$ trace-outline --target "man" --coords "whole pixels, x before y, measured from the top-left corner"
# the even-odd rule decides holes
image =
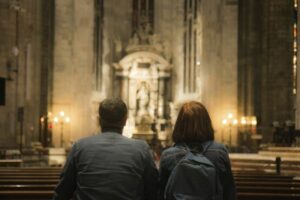
[[[54,200],[67,200],[71,198],[83,200],[155,200],[157,197],[158,177],[158,173],[148,146],[145,142],[138,140],[130,139],[122,136],[122,131],[127,119],[127,108],[124,102],[119,99],[106,99],[100,103],[99,110],[99,120],[102,130],[102,134],[85,138],[80,140],[74,144],[69,154],[58,185],[55,190]]]

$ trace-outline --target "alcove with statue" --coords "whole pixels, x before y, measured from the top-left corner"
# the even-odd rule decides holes
[[[157,35],[153,34],[149,31],[149,27],[146,23],[145,26],[141,27],[138,32],[133,34],[126,49],[126,54],[118,63],[114,63],[115,73],[115,77],[119,88],[118,92],[120,97],[127,103],[129,111],[127,124],[124,131],[129,137],[144,139],[150,142],[153,140],[167,141],[171,127],[170,120],[170,114],[169,103],[171,99],[170,89],[171,85],[171,79],[170,81],[172,67],[169,61],[167,45],[164,44]]]

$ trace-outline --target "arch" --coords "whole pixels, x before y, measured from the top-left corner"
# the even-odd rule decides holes
[[[145,51],[139,51],[127,55],[123,58],[122,58],[118,64],[118,67],[116,67],[117,70],[121,70],[128,71],[134,64],[135,63],[155,63],[155,64],[161,72],[162,71],[168,71],[170,70],[172,66],[170,64],[165,58],[160,55],[153,52]]]

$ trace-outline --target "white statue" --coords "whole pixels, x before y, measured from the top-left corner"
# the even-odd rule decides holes
[[[141,117],[145,115],[149,114],[148,109],[150,98],[149,94],[149,90],[145,81],[144,81],[140,83],[142,84],[141,85],[137,92],[138,107],[138,111],[137,115]]]

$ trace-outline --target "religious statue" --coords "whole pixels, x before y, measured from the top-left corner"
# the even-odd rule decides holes
[[[138,110],[137,116],[141,117],[145,115],[149,114],[148,109],[150,98],[149,94],[149,90],[145,81],[141,82],[141,85],[137,92]]]
[[[152,133],[151,129],[151,125],[153,122],[153,120],[149,112],[150,102],[150,93],[148,84],[144,81],[142,81],[140,86],[138,90],[137,91],[137,117],[136,115],[137,132],[142,133]]]

